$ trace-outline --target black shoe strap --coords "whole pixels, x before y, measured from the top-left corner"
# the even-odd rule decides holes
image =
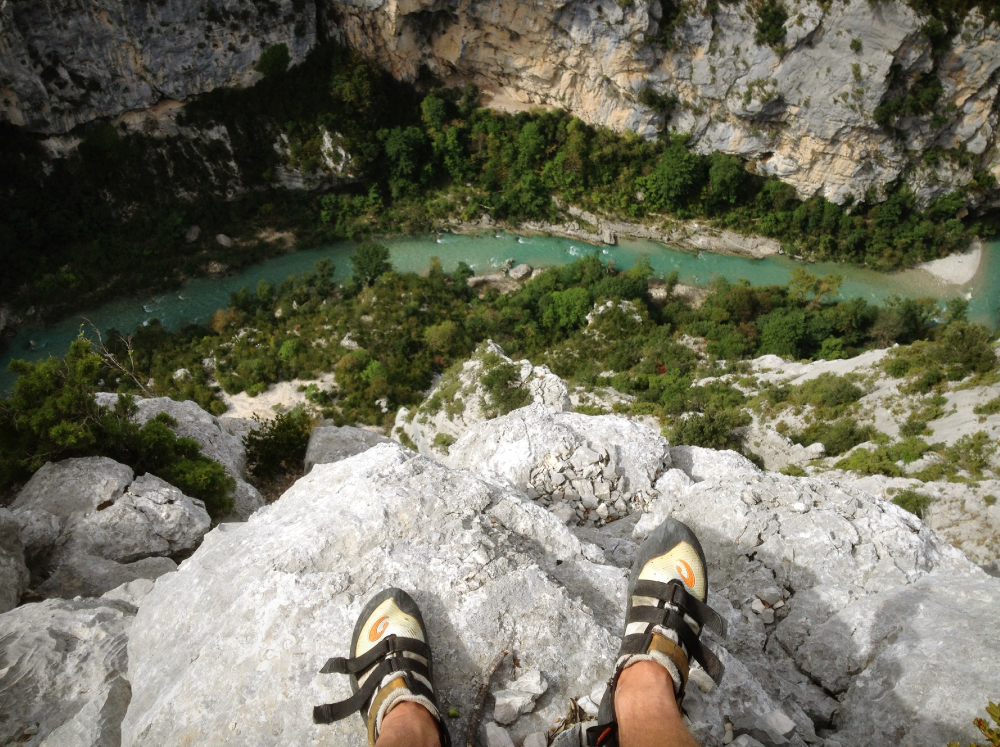
[[[725,638],[727,634],[726,622],[721,616],[705,603],[688,593],[680,581],[675,580],[665,583],[649,580],[638,580],[632,591],[633,596],[651,597],[675,606],[681,609],[699,624],[709,628],[719,636]],[[640,610],[649,609],[641,606],[632,608],[632,614],[626,623],[644,621],[633,616]]]
[[[379,659],[389,654],[395,653],[408,652],[414,653],[428,660],[430,659],[430,650],[426,643],[418,639],[397,636],[393,634],[388,636],[378,644],[363,655],[353,658],[335,657],[328,660],[319,673],[357,674],[369,668]]]

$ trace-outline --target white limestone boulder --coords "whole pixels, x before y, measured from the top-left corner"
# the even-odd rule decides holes
[[[496,416],[496,410],[489,394],[482,384],[482,378],[498,365],[514,366],[515,380],[510,385],[523,389],[530,403],[542,405],[554,412],[568,411],[572,408],[566,383],[545,366],[533,366],[528,360],[514,361],[506,356],[500,346],[490,340],[481,346],[471,358],[445,374],[417,408],[402,408],[398,411],[392,432],[393,438],[413,447],[422,454],[441,460],[448,452],[451,444],[471,428]]]
[[[120,744],[120,725],[130,700],[130,688],[127,678],[127,637],[134,615],[134,608],[121,602],[97,599],[53,600],[27,604],[0,615],[0,732],[0,744],[33,747],[114,747]]]
[[[242,438],[249,426],[244,420],[232,418],[218,418],[205,411],[193,401],[179,402],[166,397],[153,398],[136,398],[137,411],[136,422],[142,425],[162,412],[176,420],[176,425],[171,428],[179,436],[193,439],[199,444],[204,455],[222,465],[229,476],[235,480],[234,509],[223,521],[244,521],[255,511],[265,504],[263,496],[248,482],[246,450]],[[112,408],[118,399],[115,393],[99,393],[96,397],[98,404]]]
[[[133,479],[132,469],[107,458],[92,457],[47,464],[30,479],[12,504],[34,582],[34,592],[44,597],[98,596],[121,584],[141,578],[152,579],[177,568],[170,556],[180,556],[194,549],[212,524],[202,501],[187,496],[163,480],[149,474]]]

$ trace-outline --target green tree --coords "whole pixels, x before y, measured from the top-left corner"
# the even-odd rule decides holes
[[[542,321],[545,326],[555,330],[569,331],[575,329],[583,324],[591,308],[590,294],[584,288],[574,287],[563,291],[558,291],[551,294],[551,301],[543,313]]]
[[[284,73],[288,68],[290,61],[290,57],[288,47],[284,42],[272,45],[265,50],[254,67],[255,70],[263,75],[265,79],[273,79]]]
[[[370,286],[382,275],[393,270],[389,260],[389,249],[384,245],[371,241],[366,241],[359,245],[350,258],[355,280],[360,284]]]
[[[652,174],[646,178],[646,191],[652,207],[665,207],[676,210],[688,204],[698,193],[703,176],[703,167],[701,159],[698,155],[688,151],[682,138],[675,138],[664,151]]]
[[[746,177],[746,172],[740,159],[734,156],[715,151],[709,158],[709,185],[712,202],[717,205],[728,204],[735,204],[739,199],[742,187]]]

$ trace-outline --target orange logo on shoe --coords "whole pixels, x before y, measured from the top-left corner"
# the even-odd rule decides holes
[[[385,631],[388,625],[388,616],[383,616],[376,621],[371,628],[368,635],[370,641],[373,642],[377,641]]]
[[[694,588],[696,581],[695,574],[688,563],[682,559],[677,562],[676,570],[681,579],[689,588]]]

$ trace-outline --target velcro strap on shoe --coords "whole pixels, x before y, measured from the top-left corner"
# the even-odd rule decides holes
[[[314,722],[325,724],[341,720],[356,712],[360,712],[368,720],[364,709],[379,687],[385,676],[394,672],[405,673],[409,688],[417,694],[425,694],[433,701],[433,693],[418,680],[412,677],[409,673],[414,672],[429,679],[428,668],[422,663],[411,658],[401,656],[397,657],[393,656],[385,659],[375,668],[355,694],[346,700],[314,707]]]
[[[724,667],[715,655],[706,647],[702,645],[697,636],[683,620],[682,616],[677,611],[667,610],[667,615],[662,626],[675,631],[687,652],[689,657],[697,660],[715,682],[719,682],[724,672]],[[651,633],[630,634],[624,637],[619,655],[647,654],[655,634]]]
[[[654,634],[647,651],[658,651],[672,661],[677,668],[683,684],[681,689],[682,693],[689,677],[689,665],[688,658],[679,645],[670,639],[658,634]]]
[[[707,627],[724,639],[727,635],[726,621],[708,605],[688,593],[680,581],[672,580],[666,583],[649,580],[638,580],[631,593],[636,596],[650,597],[664,601],[681,609],[700,625]],[[652,622],[635,617],[637,611],[657,608],[643,607],[632,607],[632,614],[627,622]]]
[[[328,660],[319,673],[324,673],[356,674],[367,669],[379,659],[391,653],[400,653],[406,651],[416,654],[426,659],[430,660],[430,649],[426,643],[418,639],[390,635],[363,655],[353,658],[335,657]]]

